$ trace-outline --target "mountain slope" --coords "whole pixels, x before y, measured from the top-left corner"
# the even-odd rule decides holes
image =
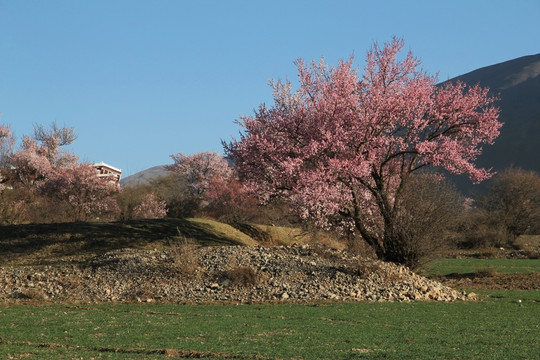
[[[153,180],[170,175],[170,171],[166,170],[166,165],[159,165],[136,173],[120,180],[120,185],[123,187],[134,187],[140,185],[145,185],[150,184]]]
[[[469,84],[478,83],[482,86],[488,86],[493,94],[499,94],[500,98],[498,104],[501,109],[500,119],[504,124],[501,130],[501,134],[492,147],[486,147],[484,154],[479,160],[479,164],[483,166],[492,166],[497,170],[501,170],[511,165],[519,166],[528,169],[540,171],[540,163],[536,157],[540,152],[540,54],[532,56],[527,56],[479,69],[449,81],[462,80]]]
[[[540,53],[481,68],[447,81],[453,82],[460,80],[470,85],[478,83],[482,86],[489,87],[492,95],[499,95],[500,99],[497,104],[501,108],[500,121],[504,123],[501,134],[493,146],[484,146],[484,153],[478,159],[478,165],[487,168],[492,168],[496,171],[501,171],[511,166],[518,167],[528,170],[533,170],[540,173],[540,162],[537,158],[540,154]],[[458,179],[460,187],[463,188],[464,179]],[[469,184],[466,190],[472,190]]]

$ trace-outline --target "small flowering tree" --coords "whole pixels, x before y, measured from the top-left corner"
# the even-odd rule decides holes
[[[68,151],[65,151],[62,147],[72,144],[77,138],[74,128],[59,127],[54,121],[48,129],[42,125],[36,125],[34,128],[34,134],[33,139],[40,144],[40,153],[49,160],[53,166],[60,167],[68,167],[74,165],[77,161],[77,156]]]
[[[119,212],[119,207],[112,195],[118,192],[119,187],[105,179],[98,178],[95,168],[88,164],[80,164],[76,155],[62,148],[77,139],[73,128],[59,127],[54,123],[48,128],[40,125],[35,126],[33,136],[24,136],[20,147],[17,151],[13,151],[14,141],[8,126],[0,126],[0,170],[9,175],[0,175],[0,184],[6,180],[12,189],[9,196],[10,211],[3,211],[4,217],[18,220],[24,214],[30,221],[68,221],[89,220],[99,218],[114,218]]]
[[[133,217],[139,219],[157,219],[164,218],[167,214],[167,205],[165,201],[157,199],[155,195],[150,193],[144,195],[142,199],[140,204],[136,206],[133,210]]]
[[[22,194],[12,189],[13,173],[13,169],[11,163],[11,157],[13,153],[15,144],[15,139],[8,125],[0,125],[0,224],[10,224],[19,222],[24,218],[29,198],[21,196]]]
[[[208,189],[204,195],[204,202],[206,205],[204,209],[205,214],[222,221],[231,222],[231,223],[244,221],[256,216],[258,208],[258,202],[256,197],[252,194],[247,192],[238,179],[234,177],[225,178],[215,177],[211,181]]]
[[[167,167],[170,170],[185,175],[194,194],[201,197],[207,191],[213,178],[217,177],[222,178],[228,178],[232,176],[232,170],[226,160],[216,152],[200,152],[188,156],[181,152],[170,156],[174,161],[174,164]]]
[[[233,172],[227,161],[222,156],[215,152],[200,152],[188,156],[182,153],[171,155],[171,157],[174,161],[174,164],[167,167],[168,170],[173,171],[188,181],[182,186],[187,186],[187,191],[199,208],[208,204],[208,200],[205,195],[211,187],[211,184],[218,179],[222,181],[227,181],[233,178]]]
[[[54,122],[49,130],[41,126],[36,126],[34,130],[34,137],[24,136],[22,140],[22,144],[21,148],[10,156],[8,161],[13,168],[15,177],[14,182],[27,188],[28,189],[37,187],[41,183],[57,168],[67,168],[76,166],[78,161],[77,156],[70,152],[60,148],[71,143],[76,139],[75,131],[71,128],[59,128]]]
[[[9,163],[9,160],[14,150],[15,140],[9,126],[5,125],[0,125],[0,224],[8,224],[17,223],[24,216],[26,201],[25,199],[18,198],[18,194],[11,191],[3,191],[10,188],[8,181],[9,182],[11,175],[11,167]]]
[[[5,187],[4,183],[7,182],[8,171],[7,167],[9,160],[8,160],[12,153],[14,148],[15,140],[12,134],[9,126],[4,125],[0,125],[0,194]]]
[[[47,176],[53,171],[53,166],[50,160],[46,157],[44,153],[46,150],[42,147],[39,146],[35,140],[29,137],[24,137],[21,149],[12,155],[10,161],[14,170],[14,181],[17,185],[21,185],[29,189],[34,188],[47,178]]]
[[[119,207],[116,201],[112,196],[119,191],[117,185],[96,176],[96,171],[94,167],[88,164],[83,164],[67,168],[56,168],[39,188],[39,193],[44,196],[56,206],[63,205],[68,210],[64,216],[64,220],[72,220],[79,221],[109,218],[114,218],[120,211]]]
[[[297,61],[300,85],[298,90],[293,92],[291,82],[272,82],[275,103],[272,107],[260,106],[254,116],[242,118],[243,133],[240,139],[224,144],[227,154],[233,159],[242,180],[265,201],[277,197],[286,198],[301,218],[313,220],[319,226],[359,234],[381,259],[408,264],[407,254],[400,251],[407,237],[400,223],[402,193],[413,174],[430,167],[439,167],[456,174],[466,174],[476,183],[490,177],[490,172],[476,167],[474,163],[484,144],[491,144],[499,134],[498,110],[493,104],[497,98],[488,96],[488,89],[459,83],[436,86],[436,78],[418,69],[420,63],[410,52],[401,60],[397,60],[404,43],[401,39],[394,39],[381,48],[376,44],[368,53],[363,76],[353,69],[353,59],[338,62],[337,67],[328,67],[322,61],[307,67],[301,59]]]
[[[12,154],[15,142],[15,140],[12,134],[9,126],[5,125],[0,125],[0,168],[5,165],[8,160],[9,156]]]

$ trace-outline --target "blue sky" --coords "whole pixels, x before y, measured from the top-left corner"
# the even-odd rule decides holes
[[[540,0],[367,1],[337,0],[214,1],[118,0],[0,0],[0,123],[10,124],[17,136],[31,134],[34,124],[57,124],[75,128],[79,139],[70,147],[82,160],[94,162],[104,161],[123,170],[125,176],[159,164],[171,163],[170,154],[181,152],[222,151],[221,141],[236,137],[240,129],[234,122],[241,115],[250,115],[260,103],[272,104],[268,79],[296,79],[295,58],[318,59],[322,56],[331,64],[355,54],[355,65],[363,69],[366,51],[376,42],[381,44],[396,36],[405,39],[405,47],[421,59],[424,69],[444,80],[489,65],[540,52]]]

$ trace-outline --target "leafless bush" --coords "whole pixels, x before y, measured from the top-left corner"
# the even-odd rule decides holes
[[[524,234],[535,234],[540,232],[540,177],[537,173],[514,168],[510,168],[500,174],[496,175],[491,182],[488,193],[479,199],[475,218],[476,222],[471,224],[471,228],[488,228],[486,236],[479,236],[473,232],[472,239],[482,243],[490,243],[496,246],[512,246],[517,237]]]
[[[185,175],[172,172],[169,176],[161,177],[151,182],[151,186],[156,195],[161,199],[165,200],[167,204],[167,213],[169,217],[181,218],[195,216],[200,206],[200,199],[197,198],[189,188],[189,181]]]
[[[222,277],[228,280],[233,286],[246,287],[252,287],[258,285],[260,279],[259,275],[257,271],[251,267],[247,266],[240,266],[222,272]]]
[[[11,189],[2,191],[0,188],[0,224],[16,224],[24,222],[27,218],[28,207],[29,199],[16,191]]]
[[[476,269],[475,270],[475,275],[481,277],[492,277],[496,275],[497,274],[497,270],[495,267],[489,266],[488,267],[484,266]]]
[[[434,252],[446,246],[453,229],[457,227],[464,208],[464,199],[451,183],[431,174],[425,174],[413,177],[405,186],[402,191],[400,201],[396,206],[396,229],[385,229],[389,236],[387,237],[389,241],[385,244],[387,252],[391,254],[400,263],[413,268],[420,266],[427,256],[432,256]]]
[[[477,210],[470,214],[468,218],[464,221],[462,230],[464,239],[459,243],[459,247],[464,248],[492,248],[507,247],[512,241],[513,236],[507,232],[507,230],[504,225],[494,220],[491,214],[483,210]]]
[[[200,267],[198,250],[199,246],[196,242],[183,237],[179,237],[170,241],[170,247],[169,252],[174,262],[174,267],[184,276],[191,278],[195,277],[198,275]]]
[[[372,247],[371,247],[365,242],[353,235],[351,235],[344,238],[345,247],[350,253],[358,256],[364,259],[371,259],[373,260],[377,258],[375,252]]]
[[[157,290],[150,285],[152,284],[144,283],[139,286],[135,288],[130,289],[126,294],[124,294],[125,298],[132,301],[143,302],[149,302],[153,301]]]

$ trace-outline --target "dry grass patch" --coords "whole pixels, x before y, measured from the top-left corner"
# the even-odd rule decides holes
[[[230,225],[206,218],[190,218],[185,220],[190,223],[190,229],[181,227],[179,229],[181,234],[190,238],[199,238],[199,234],[204,234],[211,235],[212,241],[216,243],[243,245],[257,245],[257,242],[249,236]]]
[[[174,266],[184,277],[193,278],[198,274],[200,268],[198,250],[200,246],[197,242],[191,239],[182,238],[180,239],[175,239],[170,241],[169,249],[169,253],[174,262]]]
[[[232,286],[245,287],[247,288],[257,286],[260,282],[260,277],[258,273],[254,268],[247,266],[239,266],[222,272],[222,277],[229,282]]]
[[[493,266],[478,266],[480,267],[476,267],[475,272],[474,272],[476,276],[485,277],[491,277],[496,276],[498,272],[496,268]]]

